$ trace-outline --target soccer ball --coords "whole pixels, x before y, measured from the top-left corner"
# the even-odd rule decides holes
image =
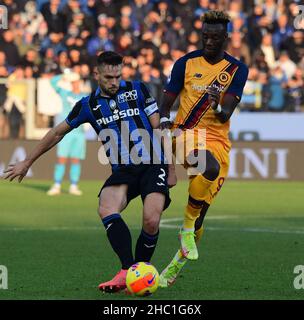
[[[159,281],[159,274],[155,267],[151,264],[146,262],[139,262],[132,265],[128,270],[126,278],[126,285],[129,292],[138,296],[146,296],[150,295],[156,291],[158,287]]]

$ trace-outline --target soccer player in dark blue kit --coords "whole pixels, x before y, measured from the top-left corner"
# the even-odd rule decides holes
[[[158,238],[160,218],[162,213],[170,204],[169,187],[176,183],[176,179],[173,166],[168,167],[164,160],[164,156],[162,147],[156,149],[157,139],[153,139],[153,130],[159,127],[159,116],[157,103],[144,84],[138,81],[125,81],[121,80],[123,58],[115,52],[107,51],[98,55],[98,65],[96,69],[96,77],[99,87],[89,95],[78,101],[66,119],[55,128],[51,129],[24,161],[8,166],[5,178],[11,181],[18,176],[21,183],[31,165],[44,153],[53,147],[69,132],[83,123],[90,123],[100,137],[106,132],[113,136],[111,141],[103,141],[111,147],[107,150],[112,167],[112,175],[106,180],[99,194],[99,213],[105,228],[110,244],[120,260],[122,267],[112,280],[100,284],[99,289],[105,292],[116,292],[126,288],[126,275],[128,268],[135,262],[144,261],[149,262],[155,250]],[[121,212],[125,209],[129,201],[140,195],[143,200],[143,222],[142,229],[136,244],[135,257],[133,257],[130,230],[121,217]],[[144,144],[139,148],[135,138],[134,132],[144,130],[148,134],[150,149]],[[141,163],[137,163],[132,156],[131,148],[139,149]],[[128,127],[131,135],[127,138],[123,131],[123,125]],[[156,164],[153,159],[159,160]]]

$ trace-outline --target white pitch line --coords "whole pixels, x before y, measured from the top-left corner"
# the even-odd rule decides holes
[[[4,228],[0,228],[0,232],[3,231],[16,231],[14,232],[23,231],[89,231],[98,230],[102,229],[101,225],[100,227],[49,227],[43,228],[23,227],[18,227]]]
[[[263,228],[250,228],[252,227],[244,228],[240,228],[218,227],[206,227],[206,230],[211,231],[223,231],[240,232],[261,233],[287,234],[304,234],[304,229],[296,230],[290,230],[292,229],[286,230],[277,229]],[[162,219],[160,225],[161,228],[168,229],[179,229],[182,225],[167,224],[171,222],[181,221],[184,219],[182,218],[169,218],[167,219]],[[237,218],[240,216],[235,216],[229,215],[231,216],[222,216],[206,217],[206,219],[212,220],[212,219],[216,220],[216,219],[220,220],[221,218],[222,220],[229,219]]]
[[[301,235],[304,234],[304,229],[294,229],[296,230],[288,229],[279,229],[261,228],[247,227],[241,228],[219,227],[206,227],[206,230],[211,231],[224,231],[237,232],[260,233],[287,234],[297,234]],[[31,231],[89,231],[103,230],[102,226],[82,227],[74,227],[64,226],[62,227],[48,227],[44,228],[22,227],[0,228],[0,234],[2,230],[3,231],[11,231],[15,232],[24,231],[30,232]],[[160,228],[167,229],[179,229],[182,225],[174,224],[169,224],[172,222],[182,222],[183,218],[179,216],[179,218],[175,217],[175,218],[162,219],[160,223]],[[206,217],[206,219],[211,220],[218,220],[235,219],[240,216],[226,215],[228,216],[214,216]],[[132,227],[131,230],[139,230],[142,228],[140,227]]]
[[[175,218],[161,219],[160,226],[162,228],[173,229],[180,228],[181,225],[171,224],[171,222],[174,222],[183,221],[183,218],[181,217],[177,218]],[[240,217],[237,215],[222,215],[220,216],[208,216],[204,219],[209,220],[221,220],[236,219]]]
[[[279,229],[259,228],[249,228],[251,227],[245,228],[235,228],[217,227],[206,227],[206,230],[211,231],[222,231],[241,232],[260,233],[265,233],[284,234],[304,234],[304,229],[298,230],[283,230]]]
[[[67,226],[57,227],[47,227],[43,228],[43,227],[39,228],[31,227],[16,227],[0,228],[0,232],[3,231],[88,231],[93,230],[91,231],[103,229],[102,228],[102,224],[101,226],[84,227],[78,226],[80,227],[71,227]],[[181,221],[184,219],[182,217],[176,218],[161,219],[160,226],[166,228],[171,228],[169,227],[171,226],[166,223]],[[210,220],[214,219],[225,219],[236,218],[240,216],[235,216],[229,215],[231,216],[221,216],[207,217],[205,218]],[[141,229],[141,227],[133,227],[130,229],[137,230]],[[172,225],[174,229],[180,227],[177,225]]]

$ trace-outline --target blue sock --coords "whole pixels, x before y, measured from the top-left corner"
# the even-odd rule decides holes
[[[156,247],[158,239],[159,234],[159,230],[156,234],[152,235],[151,235],[147,233],[142,229],[136,244],[135,255],[135,262],[150,262],[151,259]]]
[[[121,217],[119,213],[114,213],[102,219],[102,221],[106,230],[109,241],[114,251],[119,258],[122,265],[122,269],[127,270],[134,262],[132,251],[132,241],[130,232],[128,227],[125,223]]]
[[[81,171],[81,164],[79,163],[71,163],[70,168],[70,180],[71,184],[75,184],[75,185],[79,182]]]
[[[65,164],[63,164],[57,163],[55,166],[54,175],[54,179],[55,183],[61,184],[62,181],[64,176],[65,170]]]

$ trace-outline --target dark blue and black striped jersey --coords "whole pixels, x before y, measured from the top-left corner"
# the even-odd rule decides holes
[[[121,81],[119,90],[115,96],[109,97],[103,96],[100,88],[78,101],[68,116],[65,120],[73,129],[84,123],[90,123],[103,143],[113,171],[121,165],[145,163],[155,163],[155,159],[159,163],[163,162],[164,158],[162,149],[158,139],[153,138],[153,129],[148,118],[153,114],[158,112],[157,102],[143,83],[139,81]]]

